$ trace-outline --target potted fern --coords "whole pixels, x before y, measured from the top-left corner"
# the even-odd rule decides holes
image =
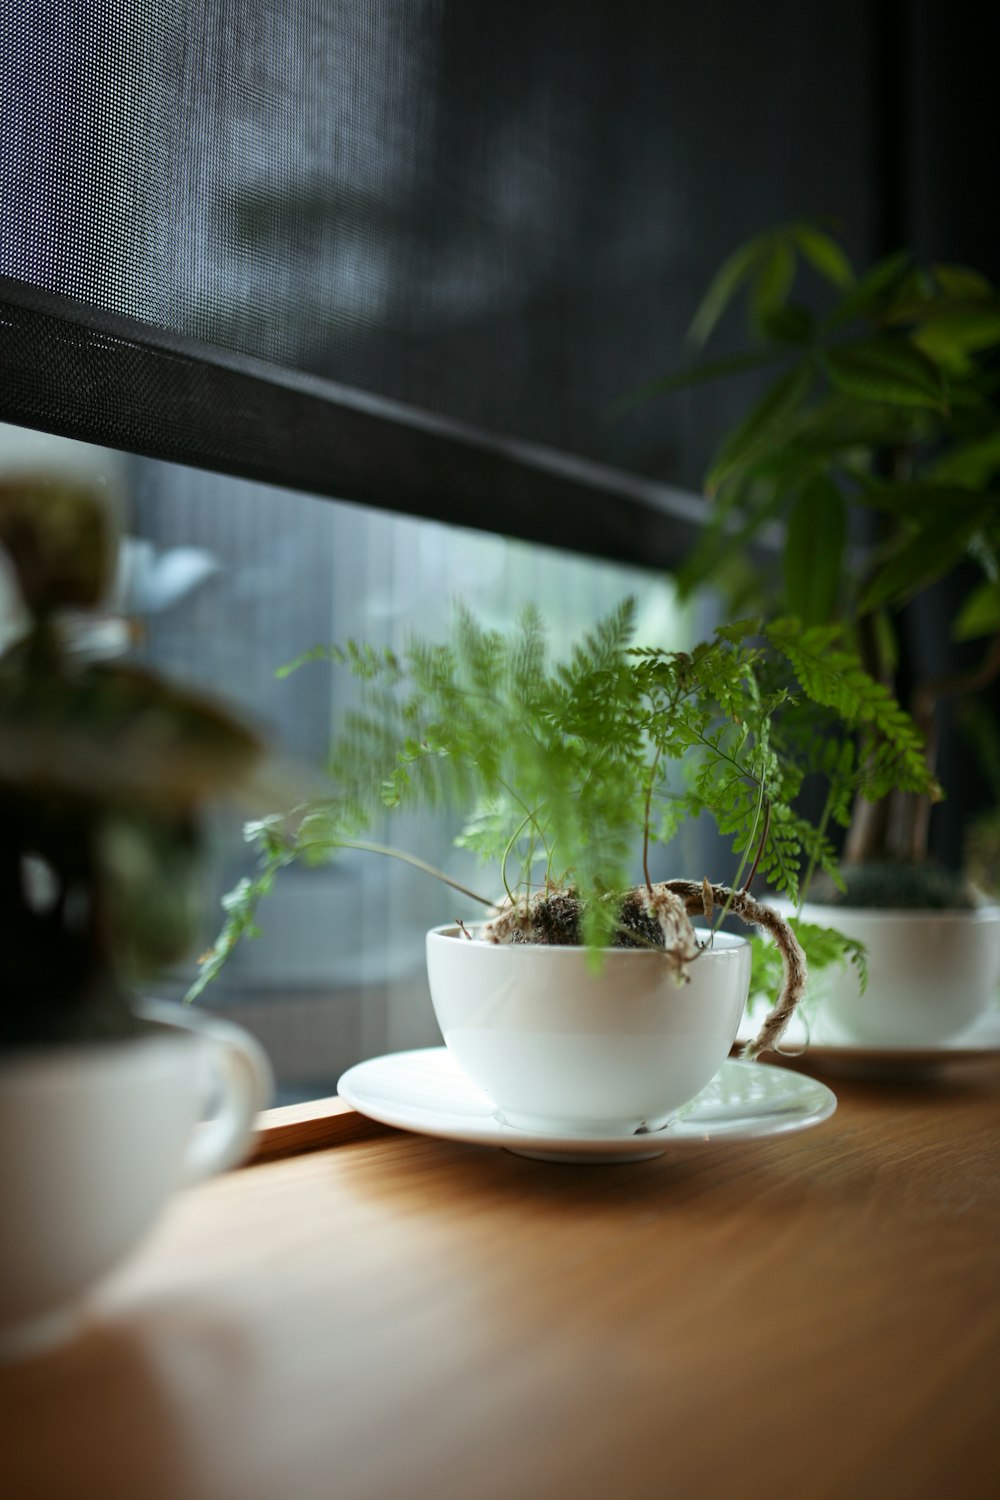
[[[134,665],[90,654],[114,565],[112,535],[102,499],[77,484],[31,477],[0,483],[0,628],[8,636],[0,655],[0,832],[0,1197],[5,1207],[0,1243],[0,1359],[37,1348],[71,1328],[81,1294],[128,1251],[146,1230],[176,1183],[226,1166],[241,1157],[269,1088],[267,1063],[252,1039],[235,1027],[136,998],[136,984],[187,951],[200,915],[198,810],[206,798],[241,787],[261,793],[258,738],[218,708]],[[220,1084],[221,1102],[208,1128],[197,1128],[202,1109]]]
[[[920,737],[883,687],[864,678],[864,696],[795,666],[800,654],[780,631],[749,641],[742,626],[722,629],[687,653],[634,642],[635,606],[627,600],[578,643],[567,661],[550,663],[540,617],[530,610],[509,635],[484,629],[461,610],[450,640],[412,642],[402,655],[361,646],[312,650],[293,667],[326,660],[359,678],[361,699],[332,746],[329,798],[248,826],[261,866],[227,898],[227,920],[194,991],[209,981],[241,938],[256,931],[257,905],[290,861],[325,861],[345,847],[373,848],[420,863],[413,855],[366,841],[364,832],[389,809],[425,804],[456,809],[465,818],[457,841],[494,867],[481,927],[454,922],[429,934],[427,949],[432,998],[447,1046],[514,1122],[606,1133],[662,1120],[709,1082],[727,1055],[742,1014],[749,980],[748,942],[720,930],[727,915],[772,933],[784,960],[780,992],[745,1058],[776,1046],[803,990],[805,969],[801,947],[785,920],[750,894],[755,877],[796,899],[803,871],[835,868],[830,842],[794,809],[818,725],[833,735],[825,762],[841,796],[862,785],[875,797],[897,783],[927,788]],[[706,815],[732,845],[734,866],[728,881],[696,870],[683,879],[654,878],[654,847],[669,843],[684,822]]]
[[[752,340],[747,351],[655,382],[645,394],[754,369],[773,371],[768,387],[722,444],[705,482],[713,502],[712,521],[681,579],[687,589],[711,582],[738,608],[760,610],[766,618],[794,614],[825,644],[822,671],[839,670],[844,644],[873,681],[893,685],[908,605],[937,586],[937,602],[952,601],[942,630],[956,643],[984,641],[978,660],[920,676],[909,687],[908,708],[926,743],[927,787],[917,790],[900,785],[875,802],[862,789],[851,805],[828,798],[820,823],[839,816],[847,830],[839,878],[821,877],[800,892],[804,915],[827,920],[868,947],[871,982],[865,995],[849,971],[828,977],[823,1009],[858,1041],[900,1046],[933,1045],[961,1032],[992,1002],[1000,975],[1000,908],[986,904],[965,878],[935,865],[927,854],[938,732],[945,704],[983,692],[1000,674],[1000,419],[996,398],[996,358],[1000,343],[1000,297],[980,272],[957,265],[922,266],[900,251],[856,277],[840,243],[815,224],[793,223],[756,237],[738,249],[715,276],[692,322],[692,341],[704,345],[730,302],[746,293]],[[829,291],[820,309],[797,296],[804,269]],[[783,541],[777,553],[753,550],[765,530],[778,526]]]

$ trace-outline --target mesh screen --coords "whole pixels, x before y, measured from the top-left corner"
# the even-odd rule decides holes
[[[0,64],[5,103],[0,122],[0,274],[56,298],[41,310],[92,328],[91,307],[131,322],[103,325],[89,362],[90,400],[133,407],[125,435],[146,450],[276,477],[269,446],[288,403],[277,400],[273,419],[226,385],[194,393],[161,356],[137,371],[143,329],[167,331],[200,363],[220,349],[608,464],[692,484],[733,409],[726,394],[680,396],[670,407],[612,423],[606,413],[616,397],[679,360],[684,327],[707,275],[738,238],[787,213],[837,213],[863,252],[870,220],[869,7],[861,0],[814,8],[783,0],[764,6],[624,0],[491,0],[61,0],[8,0]],[[51,403],[33,412],[29,375],[8,394],[15,420],[54,421]],[[305,487],[344,492],[347,480],[325,459],[312,461]],[[413,462],[378,480],[383,503],[399,503],[411,481]],[[216,454],[201,428],[232,430]],[[105,408],[105,429],[89,435],[112,441],[116,417]],[[74,405],[72,382],[64,378],[60,410]],[[52,332],[37,321],[29,346]]]

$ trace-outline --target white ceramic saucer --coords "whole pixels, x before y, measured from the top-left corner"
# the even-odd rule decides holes
[[[442,1138],[500,1147],[534,1159],[583,1163],[614,1163],[658,1157],[674,1147],[758,1139],[789,1133],[820,1123],[836,1110],[836,1097],[826,1085],[790,1070],[727,1060],[713,1081],[668,1125],[658,1130],[611,1137],[563,1136],[525,1131],[508,1126],[490,1099],[462,1071],[444,1047],[391,1054],[358,1064],[342,1076],[337,1089],[341,1097],[357,1110],[382,1123]]]
[[[788,1054],[805,1056],[811,1066],[841,1077],[906,1080],[933,1076],[954,1065],[976,1063],[991,1057],[1000,1058],[1000,1009],[994,1009],[982,1016],[961,1034],[933,1047],[880,1046],[852,1041],[820,1014],[808,1023],[799,1015],[793,1016],[781,1045]],[[737,1034],[737,1042],[741,1043],[754,1037],[759,1030],[760,1016],[745,1014]]]

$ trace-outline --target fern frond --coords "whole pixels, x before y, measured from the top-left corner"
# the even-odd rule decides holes
[[[604,895],[628,888],[651,842],[669,842],[686,821],[706,814],[729,845],[740,879],[749,870],[796,901],[805,871],[836,869],[826,824],[847,821],[851,794],[859,788],[875,795],[891,781],[925,788],[928,780],[919,734],[887,690],[870,679],[835,633],[779,622],[756,636],[757,620],[725,627],[687,651],[633,645],[635,601],[625,599],[576,644],[566,660],[550,663],[539,613],[529,608],[509,633],[485,629],[468,609],[459,609],[449,638],[435,643],[414,637],[398,655],[351,643],[322,654],[357,680],[357,702],[344,717],[329,760],[330,794],[286,819],[263,819],[250,833],[260,858],[257,873],[230,896],[225,925],[201,978],[206,983],[238,940],[254,933],[256,908],[282,867],[296,859],[317,863],[358,840],[390,810],[449,809],[462,819],[457,842],[490,863],[513,895],[558,883],[572,886],[585,902],[587,942],[607,941]],[[795,804],[806,773],[819,771],[828,781],[827,811],[819,830],[802,817]]]
[[[815,703],[833,711],[846,727],[871,731],[873,749],[866,770],[865,795],[881,797],[894,787],[937,797],[941,794],[928,765],[926,744],[917,727],[886,686],[869,675],[854,652],[843,646],[841,626],[832,625],[802,630],[798,621],[785,619],[774,622],[767,627],[767,637],[789,662],[804,693]]]

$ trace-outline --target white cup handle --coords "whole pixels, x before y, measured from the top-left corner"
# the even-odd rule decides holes
[[[187,1028],[207,1041],[202,1083],[204,1104],[214,1103],[214,1112],[195,1127],[178,1170],[177,1185],[189,1185],[238,1165],[246,1156],[254,1134],[258,1114],[269,1105],[273,1091],[273,1075],[266,1053],[255,1039],[241,1026],[191,1007],[146,1000],[137,1009],[145,1018]]]

